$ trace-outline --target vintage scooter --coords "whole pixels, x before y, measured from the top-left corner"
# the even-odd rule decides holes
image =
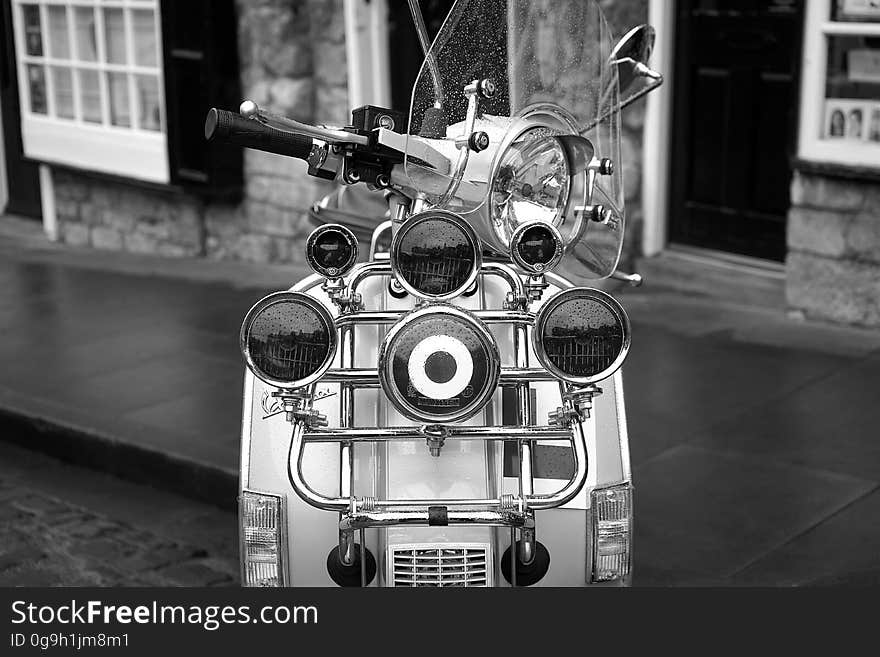
[[[245,100],[238,114],[212,109],[206,121],[206,137],[305,159],[310,174],[348,184],[363,183],[388,201],[387,219],[375,227],[367,258],[359,262],[359,244],[351,229],[337,222],[318,226],[303,245],[314,275],[257,302],[244,319],[239,342],[246,363],[241,452],[240,505],[242,580],[246,586],[574,586],[629,583],[632,571],[632,488],[621,367],[631,343],[630,323],[621,305],[610,294],[582,284],[609,277],[639,283],[638,276],[616,272],[625,226],[619,127],[620,109],[662,82],[646,64],[655,36],[650,26],[635,27],[614,48],[602,11],[593,1],[458,0],[430,46],[416,0],[410,4],[427,56],[413,89],[409,115],[373,105],[355,109],[350,127],[313,126],[271,114]],[[329,208],[322,215],[338,217],[341,210]]]

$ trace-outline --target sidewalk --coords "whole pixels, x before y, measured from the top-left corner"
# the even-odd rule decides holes
[[[637,511],[637,584],[790,584],[880,582],[880,333],[793,321],[776,312],[738,307],[651,289],[628,291],[620,297],[633,319],[634,339],[625,374]],[[240,320],[251,304],[268,291],[284,287],[304,273],[289,269],[96,253],[48,245],[38,236],[0,230],[0,437],[88,465],[177,490],[232,508],[235,498],[243,368],[237,342]]]

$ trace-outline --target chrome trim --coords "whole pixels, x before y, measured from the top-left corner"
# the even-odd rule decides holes
[[[621,367],[627,355],[631,345],[631,325],[627,314],[619,302],[610,295],[598,289],[579,287],[575,287],[558,293],[549,299],[541,308],[537,314],[535,324],[533,345],[537,357],[542,366],[559,379],[578,385],[589,385],[607,378]],[[545,349],[542,338],[545,324],[551,314],[560,304],[572,297],[585,297],[591,298],[603,305],[613,313],[622,326],[623,334],[623,342],[621,351],[609,367],[595,375],[584,377],[573,376],[565,373],[552,363]]]
[[[251,438],[253,429],[252,424],[253,393],[254,387],[254,374],[249,370],[245,368],[244,375],[244,398],[242,416],[242,436],[240,452],[240,464],[239,493],[243,492],[249,482]]]
[[[390,250],[390,267],[398,283],[406,290],[415,297],[435,301],[448,301],[460,295],[471,287],[475,282],[482,266],[482,251],[480,239],[469,223],[460,216],[447,210],[433,209],[410,216],[403,225],[398,228],[393,237]],[[471,271],[463,283],[455,289],[442,295],[433,295],[417,289],[407,280],[396,263],[399,259],[399,251],[401,243],[408,232],[420,224],[434,219],[439,219],[453,224],[462,231],[470,243],[472,254]]]
[[[504,440],[525,439],[529,441],[555,441],[571,439],[571,433],[569,429],[552,426],[449,426],[445,438],[449,440]],[[424,440],[425,436],[420,427],[380,427],[362,427],[339,430],[335,429],[313,429],[306,432],[303,438],[304,443],[349,442],[353,443],[372,442],[388,442]]]
[[[356,264],[359,250],[357,238],[349,228],[339,223],[322,224],[316,228],[307,236],[305,248],[307,263],[318,274],[327,278],[338,278],[347,275]],[[330,231],[337,231],[341,234],[351,251],[350,255],[344,265],[338,268],[323,268],[318,265],[314,253],[315,243],[320,236]]]
[[[459,422],[470,418],[482,409],[495,393],[498,385],[500,373],[500,356],[494,336],[487,327],[469,312],[461,308],[445,304],[432,304],[414,310],[404,317],[389,330],[379,348],[378,361],[378,376],[380,384],[388,399],[404,416],[416,421],[439,423]],[[451,318],[467,324],[476,334],[482,347],[487,353],[487,377],[480,392],[475,391],[473,400],[460,410],[450,413],[430,414],[419,410],[408,403],[396,386],[390,371],[389,353],[399,336],[416,322],[430,316]]]
[[[380,387],[378,370],[370,368],[353,368],[349,370],[333,369],[328,370],[322,378],[322,382],[331,383],[345,383],[357,387]],[[558,381],[558,377],[540,368],[501,368],[498,386],[512,386],[523,383],[531,382]]]
[[[588,473],[588,466],[586,448],[586,439],[581,422],[572,422],[569,438],[572,442],[575,471],[564,487],[551,494],[534,495],[519,498],[504,496],[500,499],[466,500],[462,499],[444,500],[433,499],[427,500],[369,500],[327,496],[313,490],[304,479],[302,469],[306,429],[302,422],[298,421],[294,424],[288,458],[288,474],[290,482],[296,493],[307,503],[319,509],[341,512],[347,509],[353,512],[365,507],[378,512],[392,508],[413,508],[419,506],[445,506],[452,510],[460,510],[467,507],[482,507],[497,512],[516,507],[531,510],[549,509],[564,505],[576,496],[584,486]],[[339,431],[340,440],[346,441],[345,431]],[[382,524],[393,524],[388,516]],[[416,511],[427,513],[427,508],[420,508]]]
[[[391,586],[436,586],[489,587],[494,586],[494,575],[493,552],[489,543],[408,543],[389,545],[386,552],[387,568],[387,580]]]
[[[352,531],[366,528],[405,525],[429,525],[430,513],[429,509],[421,506],[402,506],[393,510],[379,511],[357,511],[345,514],[340,522],[340,531]],[[492,508],[488,507],[464,510],[458,509],[448,509],[447,514],[448,525],[493,526],[500,526],[520,528],[534,528],[534,517],[532,513],[509,510],[500,510]]]
[[[630,455],[628,437],[628,429],[626,416],[622,369],[620,369],[614,374],[615,400],[616,413],[618,424],[618,434],[620,454],[622,466],[622,475],[625,480],[631,481],[631,470]]]
[[[332,317],[324,305],[312,297],[301,292],[277,292],[268,295],[256,303],[247,313],[241,327],[239,339],[239,345],[248,367],[255,376],[271,386],[283,389],[292,389],[305,387],[319,380],[331,366],[334,359],[337,347],[337,331]],[[329,343],[327,356],[319,368],[309,376],[295,381],[281,381],[263,375],[256,366],[251,357],[248,346],[248,336],[253,322],[259,314],[272,305],[284,301],[295,301],[307,306],[316,313],[327,329]]]
[[[490,167],[489,184],[486,197],[486,221],[491,230],[491,237],[498,242],[493,246],[509,249],[511,241],[501,234],[492,217],[494,210],[492,199],[499,168],[504,156],[511,145],[531,130],[541,128],[558,131],[558,136],[581,135],[574,115],[559,106],[551,103],[536,103],[522,109],[513,120],[513,124],[508,129],[501,143],[495,153]],[[562,210],[557,213],[554,222],[565,216],[576,201],[572,197],[570,184],[568,197]],[[584,172],[569,173],[569,179],[574,180],[577,176],[586,175],[582,205],[592,193],[590,193],[589,179]]]
[[[560,231],[555,225],[541,221],[534,221],[519,225],[513,233],[510,240],[510,255],[514,262],[525,271],[532,275],[543,274],[557,266],[564,255],[564,243]],[[555,249],[552,259],[546,263],[529,264],[522,257],[518,248],[521,240],[526,231],[537,226],[545,227],[549,230],[554,240]]]
[[[336,326],[340,328],[358,324],[395,324],[412,311],[409,310],[395,310],[390,311],[361,311],[338,316],[336,320]],[[535,315],[531,312],[507,310],[476,310],[467,312],[486,324],[499,323],[534,325]]]
[[[369,255],[369,260],[372,261],[376,258],[376,254],[379,239],[384,232],[392,230],[393,224],[391,220],[386,220],[379,224],[374,230],[372,234]]]

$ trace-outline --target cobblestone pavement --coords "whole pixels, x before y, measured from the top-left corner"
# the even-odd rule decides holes
[[[66,464],[0,442],[0,586],[230,586],[238,584],[234,514],[144,486],[131,484],[110,476]]]

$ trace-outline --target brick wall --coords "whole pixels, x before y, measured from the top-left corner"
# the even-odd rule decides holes
[[[793,179],[791,195],[792,205],[788,219],[788,256],[786,262],[786,294],[789,307],[803,311],[808,317],[875,327],[880,325],[880,186],[874,183],[825,177],[813,174],[797,173]]]

